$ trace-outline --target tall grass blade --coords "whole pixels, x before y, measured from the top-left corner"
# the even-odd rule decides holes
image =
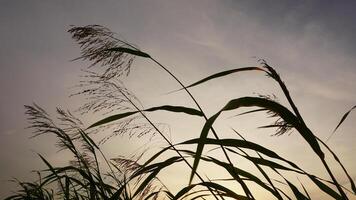
[[[146,53],[141,51],[128,48],[122,47],[114,47],[116,48],[111,48],[107,49],[107,51],[120,52],[131,54],[137,56],[148,58],[150,58],[150,55]]]
[[[261,68],[257,67],[244,67],[242,68],[238,68],[230,70],[220,72],[209,76],[200,80],[185,87],[185,90],[186,89],[199,85],[210,80],[225,76],[229,75],[230,74],[245,71],[265,71]],[[172,92],[174,92],[179,91],[184,89],[184,88],[182,88]]]
[[[166,105],[162,106],[154,107],[143,110],[144,111],[152,112],[156,111],[160,111],[179,112],[191,115],[199,116],[203,116],[202,112],[201,112],[198,110],[191,108],[181,106],[177,106]],[[135,114],[141,112],[139,111],[132,111],[130,112],[122,113],[110,116],[98,121],[95,123],[89,126],[88,129],[105,124],[124,118]]]
[[[197,170],[198,165],[201,158],[204,146],[206,144],[206,140],[208,135],[209,130],[211,129],[212,125],[217,118],[220,114],[222,112],[219,112],[207,120],[203,128],[200,136],[198,140],[198,143],[195,156],[194,161],[192,168],[191,175],[189,181],[189,185],[191,184],[195,174]]]
[[[236,115],[232,116],[233,117],[244,115],[252,113],[264,111],[268,111],[268,109],[262,108],[261,109],[257,109],[248,111],[241,113],[240,113]]]

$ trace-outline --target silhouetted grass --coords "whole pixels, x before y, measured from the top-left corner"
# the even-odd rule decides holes
[[[21,189],[6,199],[143,199],[255,199],[252,185],[257,186],[277,199],[311,199],[307,186],[301,182],[296,182],[287,178],[283,172],[291,173],[299,177],[306,177],[323,193],[334,199],[348,199],[348,195],[356,195],[355,184],[338,157],[330,148],[309,129],[293,100],[286,86],[277,72],[263,60],[260,67],[238,68],[216,73],[186,86],[170,71],[150,55],[131,44],[119,39],[107,28],[97,25],[81,27],[73,27],[68,31],[81,47],[82,55],[78,59],[88,60],[92,62],[92,71],[86,71],[85,79],[78,85],[82,90],[75,95],[85,95],[88,101],[78,110],[83,113],[106,111],[108,116],[88,126],[84,126],[82,122],[68,111],[57,108],[58,119],[53,118],[37,105],[25,106],[27,116],[35,135],[52,134],[57,137],[57,145],[60,150],[69,150],[75,158],[66,166],[57,167],[50,164],[43,156],[39,155],[41,160],[46,164],[47,169],[40,172],[40,180],[33,182],[16,181]],[[323,179],[308,172],[292,161],[261,145],[245,139],[238,131],[234,130],[236,137],[220,139],[219,134],[213,127],[215,122],[223,112],[239,109],[243,108],[253,108],[242,115],[258,112],[265,112],[276,119],[274,123],[259,128],[275,128],[275,135],[282,135],[293,129],[304,139],[318,158],[315,162],[321,162],[329,179]],[[260,73],[269,77],[279,85],[289,105],[283,105],[268,96],[250,96],[238,97],[229,101],[217,112],[208,118],[197,100],[190,92],[190,88],[236,73],[242,73],[248,71]],[[140,57],[154,62],[177,82],[195,104],[195,108],[178,105],[165,105],[149,108],[143,108],[138,99],[119,81],[121,77],[129,74],[134,57]],[[127,158],[123,157],[107,159],[97,143],[90,138],[91,133],[105,130],[112,125],[117,125],[112,135],[128,133],[134,131],[141,135],[154,131],[166,142],[166,146],[144,161],[142,156]],[[160,112],[162,111],[205,119],[198,137],[176,144],[172,143],[157,125],[145,114],[149,112]],[[186,186],[178,189],[178,193],[174,193],[159,179],[160,171],[173,167],[179,163],[184,163],[191,174]],[[346,188],[339,183],[325,158],[325,154],[331,154],[335,161],[341,166],[349,180],[352,188]],[[226,171],[230,178],[214,179],[201,175],[198,169],[202,162],[215,166],[217,170]],[[245,169],[233,161],[236,158],[242,159],[256,167],[258,174],[249,168]],[[202,153],[206,148],[212,150],[221,149],[224,158]],[[241,185],[241,191],[228,187],[229,182]],[[342,117],[335,130],[343,123],[353,108]],[[138,118],[147,123],[133,125]],[[199,179],[194,182],[194,176]],[[192,157],[193,163],[188,162]]]

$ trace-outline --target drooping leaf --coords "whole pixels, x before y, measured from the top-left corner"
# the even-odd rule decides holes
[[[324,154],[321,149],[316,138],[312,132],[302,123],[299,120],[295,115],[286,108],[280,104],[274,101],[268,99],[257,97],[241,97],[243,98],[234,99],[230,101],[218,112],[207,120],[201,132],[199,139],[198,145],[196,151],[196,156],[194,160],[193,167],[189,183],[191,183],[198,166],[200,158],[210,129],[215,121],[219,116],[222,112],[232,110],[243,107],[252,107],[254,106],[267,109],[275,113],[291,126],[298,130],[301,135],[309,144],[314,151],[319,157],[324,158]]]
[[[191,108],[181,106],[177,106],[166,105],[162,106],[154,107],[143,110],[149,112],[158,111],[162,110],[163,111],[177,112],[181,112],[186,114],[198,116],[203,116],[202,112],[201,112],[198,110]],[[105,124],[121,119],[122,119],[140,112],[138,111],[132,111],[130,112],[122,113],[110,116],[103,119],[89,126],[88,129]]]
[[[98,121],[91,125],[86,129],[88,129],[98,126],[109,123],[113,121],[114,121],[130,116],[139,112],[140,111],[134,111],[130,112],[122,113],[110,116]]]
[[[192,87],[199,85],[210,80],[225,76],[230,74],[245,71],[265,71],[261,68],[257,67],[245,67],[241,68],[238,68],[230,70],[224,71],[217,73],[214,74],[200,80],[185,87],[186,89]],[[185,88],[180,88],[182,89],[175,90],[178,91],[182,90]],[[174,90],[173,92],[175,92]]]
[[[236,115],[232,116],[233,117],[239,116],[252,113],[264,111],[268,111],[268,109],[262,108],[261,109],[257,109],[248,111],[241,113],[240,113]]]
[[[164,106],[154,107],[147,109],[144,110],[149,112],[162,110],[165,111],[175,112],[179,112],[191,115],[199,116],[203,116],[203,113],[201,111],[191,108],[181,106],[177,106],[165,105]]]

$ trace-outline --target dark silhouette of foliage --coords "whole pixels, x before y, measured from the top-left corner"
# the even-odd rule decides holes
[[[356,195],[355,184],[340,160],[327,144],[317,137],[308,127],[293,100],[285,84],[277,72],[263,60],[259,67],[238,68],[216,73],[186,86],[169,70],[150,55],[129,43],[117,38],[115,34],[105,27],[97,25],[73,27],[68,31],[81,48],[81,55],[78,59],[91,61],[92,63],[87,70],[83,70],[85,79],[77,86],[82,90],[74,95],[83,95],[88,101],[78,109],[82,113],[106,112],[105,117],[90,125],[85,125],[70,112],[57,108],[57,119],[51,117],[46,111],[36,104],[25,106],[30,126],[34,131],[34,136],[53,133],[57,138],[57,145],[60,150],[69,150],[75,158],[65,166],[58,167],[54,166],[39,154],[40,159],[46,164],[47,169],[40,172],[40,181],[30,182],[15,181],[21,188],[13,195],[5,199],[116,199],[120,200],[133,199],[143,200],[148,199],[244,199],[248,200],[255,199],[251,185],[257,186],[277,199],[311,199],[308,189],[302,182],[296,183],[286,177],[283,173],[288,172],[298,177],[306,177],[323,193],[334,199],[348,199],[348,195]],[[273,123],[258,128],[276,128],[274,135],[281,136],[293,129],[304,139],[323,165],[329,178],[324,179],[308,172],[292,161],[261,145],[247,140],[238,131],[232,130],[237,134],[236,138],[219,138],[219,132],[214,129],[214,123],[223,112],[240,109],[243,108],[251,109],[240,114],[240,116],[263,111],[277,120]],[[248,71],[261,73],[268,76],[279,85],[289,105],[283,105],[267,95],[238,97],[227,102],[220,110],[210,117],[206,116],[196,98],[190,93],[189,89],[219,78]],[[144,108],[134,94],[127,89],[121,81],[121,77],[129,75],[135,56],[155,63],[177,82],[181,88],[173,92],[183,91],[187,93],[195,105],[195,108],[179,105],[165,105],[149,108]],[[97,142],[92,139],[90,135],[101,131],[114,125],[113,134],[137,131],[139,135],[154,132],[166,142],[166,146],[147,159],[143,159],[143,153],[133,157],[122,157],[107,159]],[[177,144],[171,142],[157,124],[153,122],[145,113],[162,111],[205,119],[199,136]],[[174,193],[159,178],[161,171],[175,166],[179,163],[185,163],[190,174],[189,183]],[[324,157],[329,153],[342,168],[350,181],[351,189],[347,188],[340,184]],[[199,170],[200,163],[207,163],[228,174],[230,178],[213,179],[203,176]],[[260,174],[255,174],[249,168],[245,169],[233,162],[232,158],[242,159],[256,167]],[[223,152],[223,158],[208,154],[217,148]],[[334,131],[335,132],[355,107],[344,115]],[[240,186],[240,190],[231,189],[226,183],[234,183]],[[211,150],[204,154],[204,149]],[[144,125],[138,121],[145,121]],[[194,177],[199,178],[194,182]],[[189,159],[193,159],[192,165]],[[192,147],[197,149],[192,151]],[[324,151],[324,147],[329,151]]]

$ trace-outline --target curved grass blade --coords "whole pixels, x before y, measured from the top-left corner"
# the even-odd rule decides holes
[[[91,125],[86,129],[88,129],[98,126],[109,123],[113,121],[114,121],[130,116],[139,112],[140,111],[134,111],[130,112],[122,113],[110,116],[98,121]]]
[[[206,138],[205,140],[205,144],[221,145],[233,147],[247,148],[248,149],[254,150],[261,153],[273,158],[280,158],[277,153],[274,152],[258,144],[248,141],[241,140],[237,139],[219,139],[219,140],[211,138]],[[198,138],[194,139],[188,140],[178,144],[178,145],[193,144],[199,144],[200,140],[200,138]]]
[[[235,99],[229,102],[222,110],[223,111],[231,110],[236,109],[242,107],[250,107],[254,106],[267,109],[277,114],[285,121],[290,125],[297,129],[301,136],[306,140],[317,155],[324,157],[324,154],[321,149],[315,136],[306,126],[302,124],[294,114],[282,105],[274,101],[268,99],[257,97],[243,97],[241,98]]]
[[[301,135],[309,144],[316,154],[320,157],[324,158],[324,154],[321,149],[316,138],[312,132],[303,124],[299,120],[293,113],[286,108],[280,104],[271,100],[263,98],[257,97],[241,97],[243,98],[234,99],[230,101],[218,112],[207,120],[201,132],[199,139],[198,145],[196,151],[196,155],[194,160],[193,167],[189,183],[191,183],[198,166],[205,143],[210,129],[215,121],[219,116],[222,112],[232,110],[243,107],[252,107],[257,106],[255,107],[265,108],[277,114],[285,121],[292,126],[298,130]]]
[[[173,112],[181,112],[186,114],[199,116],[203,116],[203,113],[201,111],[191,108],[181,106],[177,106],[165,105],[164,106],[154,107],[147,109],[143,110],[145,111],[149,111],[149,112],[161,110]]]
[[[283,170],[296,172],[297,173],[304,174],[303,172],[287,167],[273,161],[267,160],[263,158],[249,156],[241,155],[242,156],[247,159],[254,163],[255,164],[266,166],[270,167],[271,168]]]
[[[258,112],[264,111],[268,111],[268,109],[262,108],[261,109],[257,109],[248,111],[241,113],[238,114],[230,117],[230,118],[239,116],[248,114]]]
[[[141,51],[128,48],[122,47],[116,47],[114,48],[110,48],[106,50],[108,51],[121,52],[131,54],[137,56],[148,58],[152,57],[150,55],[146,53]]]
[[[184,88],[179,89],[171,92],[169,93],[180,91],[184,89],[188,89],[188,88],[196,86],[208,81],[214,79],[228,75],[234,73],[245,71],[265,71],[264,69],[257,67],[245,67],[241,68],[238,68],[230,70],[224,71],[211,75],[196,82],[187,86]]]
[[[154,107],[143,110],[144,111],[152,112],[154,111],[158,111],[162,110],[163,111],[176,112],[180,112],[191,115],[199,116],[203,116],[202,112],[201,112],[198,110],[191,108],[181,106],[177,106],[166,105],[162,106]],[[132,111],[130,112],[122,113],[110,116],[103,119],[91,125],[86,129],[88,129],[105,124],[124,118],[135,114],[141,112],[139,111]]]

